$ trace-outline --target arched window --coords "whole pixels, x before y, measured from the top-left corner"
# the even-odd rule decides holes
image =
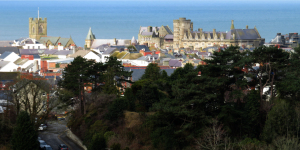
[[[32,33],[35,33],[35,29],[36,28],[32,27]]]
[[[41,24],[39,27],[39,31],[37,32],[42,33],[43,33],[43,26]]]

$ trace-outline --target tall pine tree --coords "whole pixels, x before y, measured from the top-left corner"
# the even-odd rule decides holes
[[[21,111],[17,119],[17,123],[16,126],[13,131],[12,142],[13,150],[38,150],[39,146],[38,140],[38,135],[37,130],[35,130],[33,122],[30,119],[30,117],[26,111]]]

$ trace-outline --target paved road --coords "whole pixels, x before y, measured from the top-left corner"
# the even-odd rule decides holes
[[[84,150],[67,137],[64,131],[67,129],[66,125],[66,121],[62,120],[63,121],[49,121],[47,130],[39,132],[39,137],[43,140],[49,145],[54,149],[52,150],[58,150],[58,148],[59,144],[64,144],[68,145],[69,149],[70,150]]]

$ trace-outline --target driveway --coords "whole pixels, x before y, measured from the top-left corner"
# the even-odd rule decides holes
[[[68,145],[69,149],[70,150],[83,150],[83,149],[67,137],[64,131],[67,129],[66,124],[67,124],[65,120],[61,120],[63,121],[48,121],[48,126],[47,130],[43,131],[39,131],[39,137],[43,140],[49,145],[54,149],[52,150],[58,150],[59,143],[60,144],[64,144]]]

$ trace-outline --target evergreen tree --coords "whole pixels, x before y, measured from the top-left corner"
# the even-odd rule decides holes
[[[34,124],[31,122],[30,117],[26,111],[21,111],[17,119],[17,123],[16,126],[13,131],[12,141],[11,141],[13,148],[13,150],[38,150],[39,146],[38,140],[38,134],[34,127]]]
[[[159,66],[157,65],[159,64],[151,63],[150,63],[145,70],[145,72],[141,78],[141,80],[146,79],[154,81],[160,78],[161,74],[161,71]]]

